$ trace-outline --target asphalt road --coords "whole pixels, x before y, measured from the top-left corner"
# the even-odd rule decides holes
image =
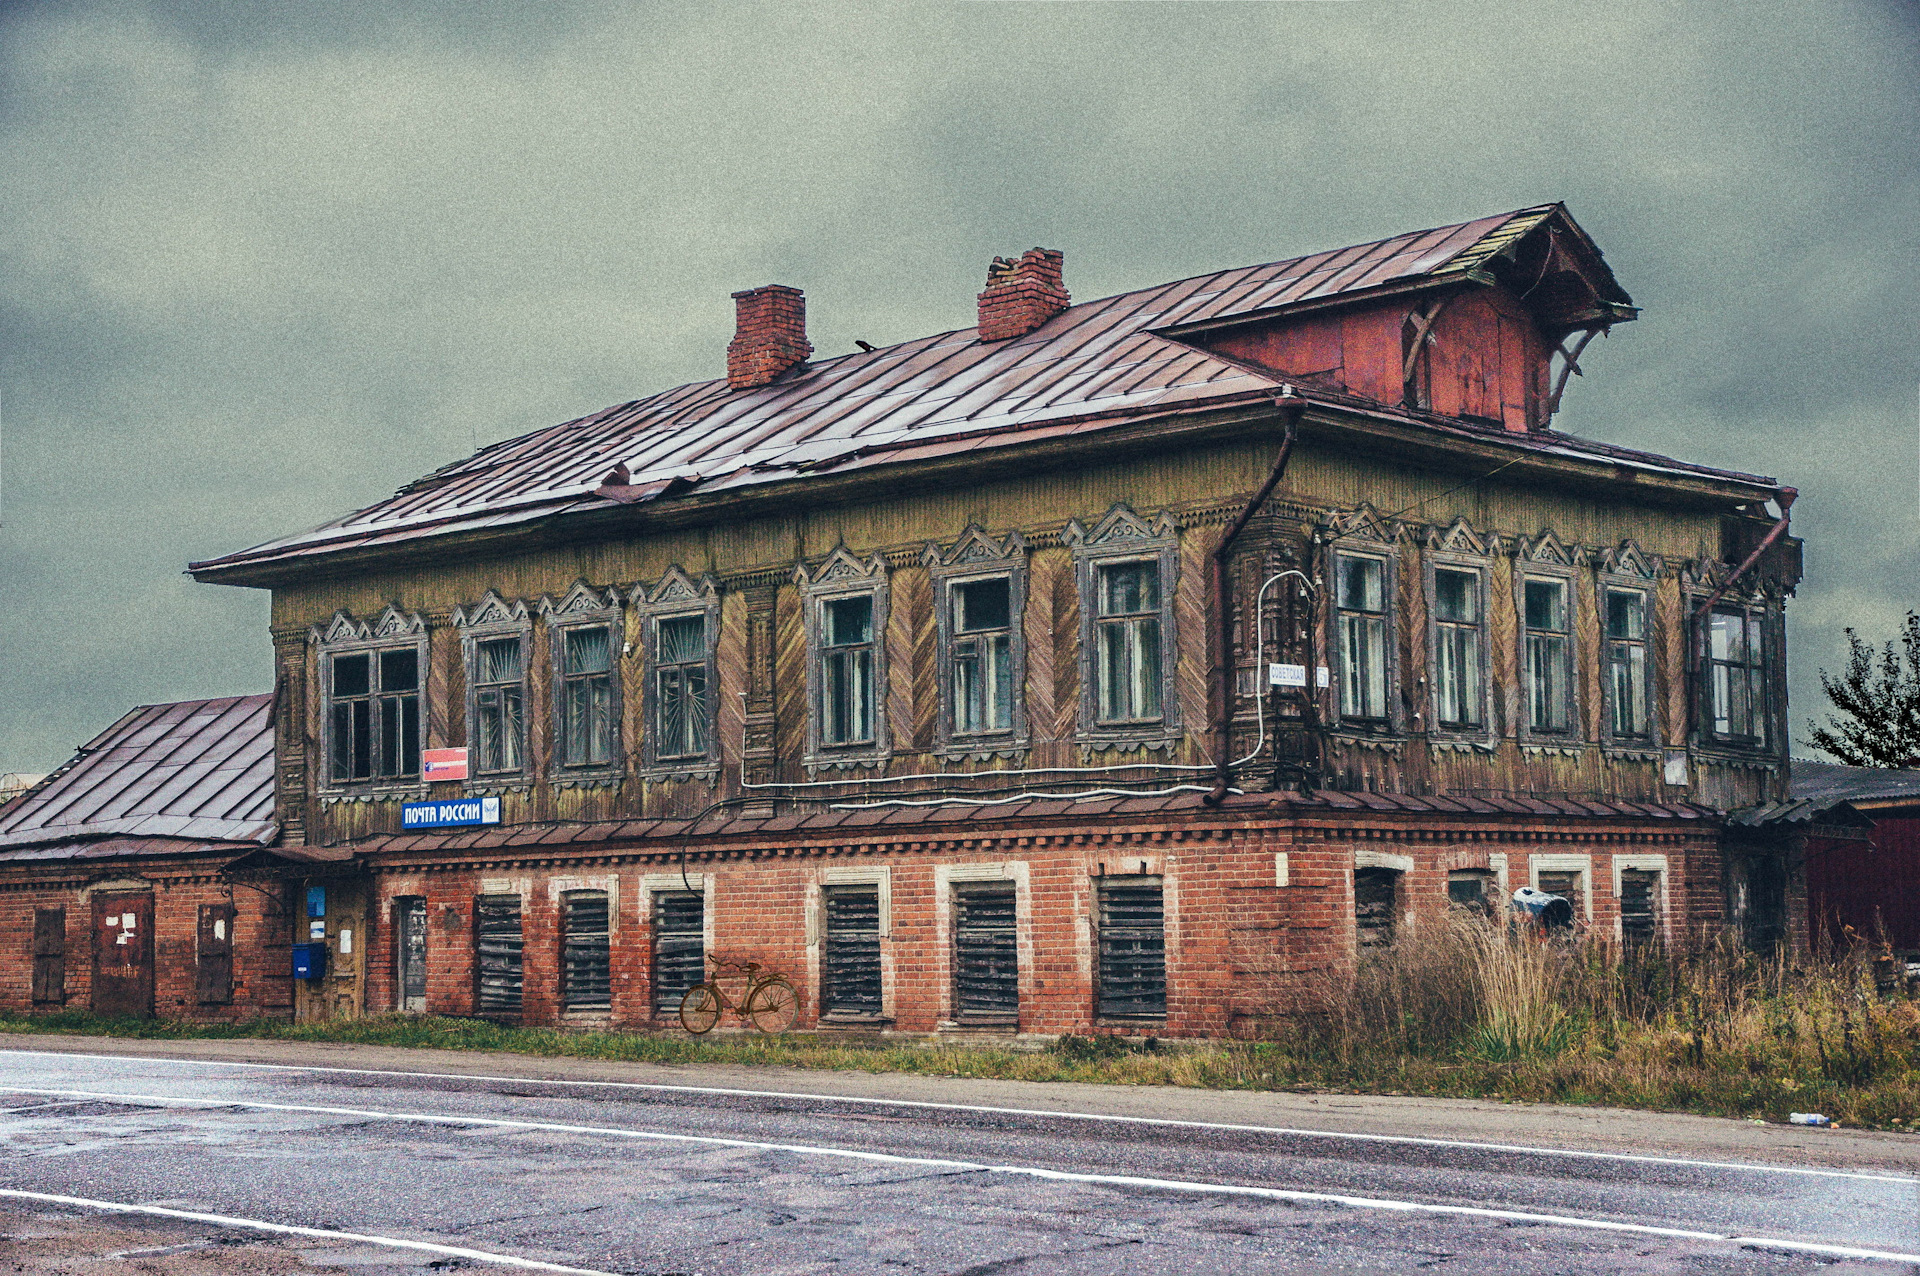
[[[127,1258],[99,1270],[506,1271],[511,1261],[619,1273],[1061,1273],[1462,1271],[1467,1273],[1919,1271],[1920,1217],[1920,1141],[1909,1136],[1785,1131],[1685,1118],[1472,1105],[700,1069],[649,1069],[392,1051],[245,1050],[135,1044],[14,1040],[0,1060],[0,1212],[0,1270],[59,1271],[46,1235],[30,1260],[18,1217],[52,1229],[162,1229],[159,1243],[116,1250],[171,1249],[170,1267]],[[219,1266],[213,1256],[242,1242],[263,1247],[252,1268]],[[141,1206],[156,1213],[112,1216],[85,1202]],[[316,1061],[321,1067],[244,1063],[237,1058]]]

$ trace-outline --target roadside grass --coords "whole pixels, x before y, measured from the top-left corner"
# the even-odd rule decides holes
[[[1791,1111],[1815,1111],[1852,1127],[1920,1130],[1920,1008],[1894,976],[1892,959],[1865,946],[1798,965],[1745,953],[1721,936],[1670,949],[1629,948],[1593,939],[1547,943],[1461,915],[1407,930],[1392,946],[1366,952],[1354,968],[1307,977],[1248,975],[1246,989],[1266,1039],[1205,1042],[1066,1037],[1041,1050],[1000,1045],[746,1033],[708,1036],[517,1027],[477,1020],[393,1016],[310,1024],[258,1021],[227,1024],[104,1018],[73,1009],[29,1016],[0,1012],[0,1032],[162,1039],[259,1039],[513,1053],[652,1064],[728,1064],[1021,1080],[1427,1096],[1606,1106],[1783,1121]]]

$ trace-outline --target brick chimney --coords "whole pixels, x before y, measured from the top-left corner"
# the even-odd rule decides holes
[[[798,289],[782,285],[769,285],[731,294],[736,303],[736,334],[727,349],[727,381],[733,390],[765,386],[790,369],[806,361],[813,349],[806,337],[804,293]]]
[[[993,342],[1025,335],[1071,304],[1062,276],[1063,252],[1034,247],[1015,260],[996,258],[989,267],[986,290],[978,294],[978,330],[980,341]]]

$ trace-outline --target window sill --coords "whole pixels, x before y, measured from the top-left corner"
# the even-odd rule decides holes
[[[846,1012],[836,1012],[822,1015],[817,1022],[822,1029],[847,1028],[890,1028],[894,1022],[894,1016],[879,1014],[858,1014]]]

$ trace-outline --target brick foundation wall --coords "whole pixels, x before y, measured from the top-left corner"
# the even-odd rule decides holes
[[[154,1013],[159,1017],[214,1022],[291,1017],[292,1009],[288,922],[276,884],[229,885],[214,878],[218,867],[234,857],[230,850],[215,862],[133,866],[75,874],[69,864],[0,872],[0,1007],[16,1012],[47,1012],[63,1008],[88,1009],[92,1007],[93,898],[98,892],[137,894],[150,889],[153,902]],[[198,993],[199,910],[202,905],[233,905],[232,1001],[222,1004],[201,1004]],[[59,1006],[32,1001],[33,942],[36,909],[65,908],[65,998]]]
[[[882,890],[884,1015],[853,1027],[914,1033],[973,1031],[953,1022],[952,901],[954,880],[1011,880],[1018,897],[1020,1033],[1098,1032],[1191,1037],[1228,1035],[1299,1006],[1313,972],[1351,961],[1355,942],[1353,874],[1357,864],[1402,868],[1398,897],[1404,924],[1445,913],[1450,870],[1488,870],[1508,891],[1533,882],[1536,865],[1585,873],[1579,920],[1602,935],[1618,934],[1617,866],[1662,869],[1662,923],[1670,938],[1719,922],[1721,886],[1716,826],[1676,833],[1669,827],[1517,827],[1510,825],[1304,822],[1132,825],[1122,828],[1010,828],[984,836],[784,845],[766,841],[689,849],[686,876],[707,897],[707,951],[730,959],[759,961],[788,975],[801,994],[800,1028],[823,1027],[819,1013],[822,889],[836,883],[872,882]],[[524,944],[524,1023],[672,1027],[651,1013],[652,895],[683,888],[676,857],[636,846],[565,859],[548,846],[539,859],[431,863],[396,854],[376,863],[366,1009],[372,1014],[396,1008],[393,899],[424,895],[429,913],[428,1010],[457,1016],[475,1013],[473,906],[478,894],[520,895]],[[1102,1022],[1095,1015],[1094,889],[1100,876],[1143,873],[1164,879],[1168,997],[1165,1021]],[[576,889],[606,890],[611,897],[612,1012],[569,1015],[559,1005],[562,896]]]

